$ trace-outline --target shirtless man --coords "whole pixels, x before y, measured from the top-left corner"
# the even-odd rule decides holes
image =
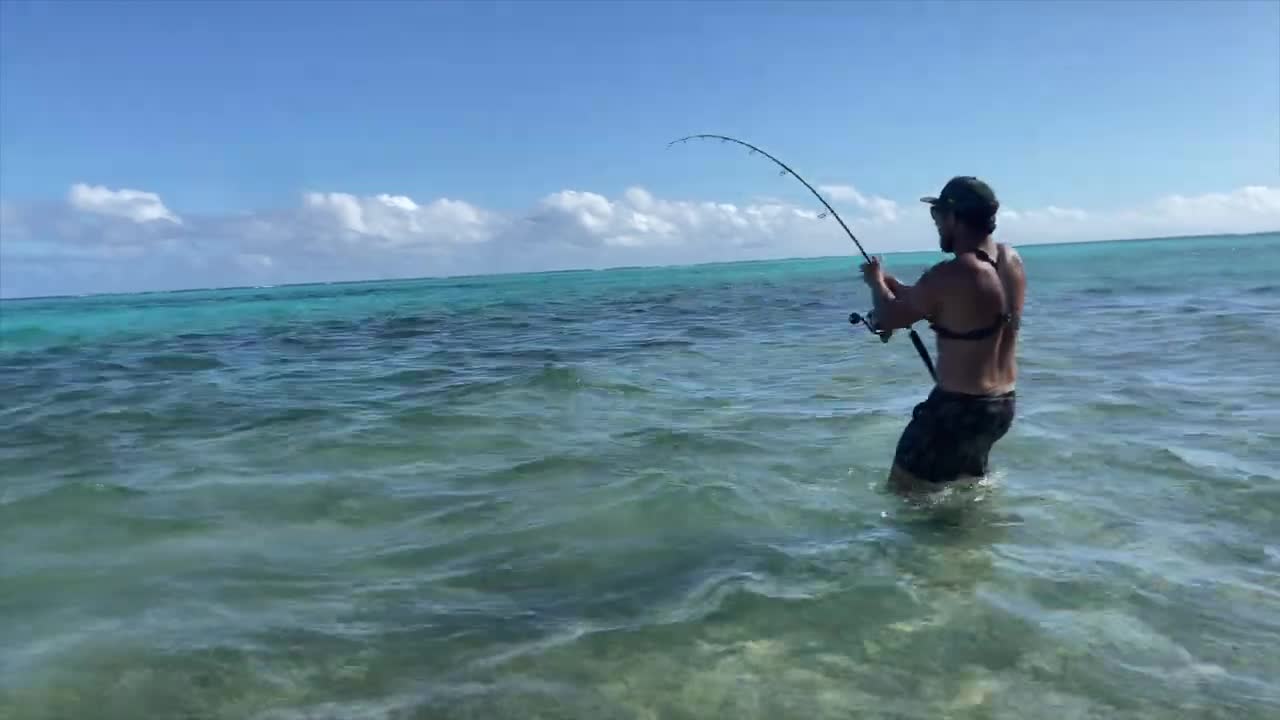
[[[906,285],[884,273],[878,257],[862,266],[863,278],[872,291],[874,323],[882,330],[905,328],[924,318],[937,336],[937,383],[927,398],[915,407],[911,419],[898,441],[888,485],[898,493],[929,492],[952,480],[981,478],[987,473],[990,448],[1009,431],[1015,415],[1016,345],[1027,280],[1017,251],[992,239],[999,203],[990,187],[974,177],[956,177],[946,184],[939,196],[921,199],[929,205],[942,250],[955,256],[926,270],[915,285]]]

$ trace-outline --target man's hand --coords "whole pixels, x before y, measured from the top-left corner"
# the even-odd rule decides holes
[[[884,273],[879,258],[862,265],[863,278],[870,287],[876,324],[883,330],[906,328],[930,314],[937,305],[938,267],[930,268],[914,286],[905,285],[893,277]]]
[[[864,281],[869,287],[875,290],[885,282],[885,278],[879,257],[872,257],[870,261],[861,265],[861,269]]]

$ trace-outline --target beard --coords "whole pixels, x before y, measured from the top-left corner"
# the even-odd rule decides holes
[[[946,253],[952,252],[954,245],[954,239],[951,234],[939,230],[939,245],[942,251]]]

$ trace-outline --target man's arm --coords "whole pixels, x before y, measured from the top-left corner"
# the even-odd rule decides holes
[[[938,265],[924,273],[914,286],[905,285],[887,274],[880,283],[872,285],[873,306],[877,325],[886,330],[906,328],[928,316],[933,315],[937,305]]]

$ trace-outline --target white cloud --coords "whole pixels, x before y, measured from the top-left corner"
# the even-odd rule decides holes
[[[91,186],[80,182],[71,187],[68,200],[71,206],[81,211],[128,219],[140,223],[162,220],[181,225],[182,220],[167,208],[156,193],[128,189],[112,190],[102,186]]]
[[[1041,209],[1021,210],[1005,209],[1000,212],[998,235],[1004,239],[1023,243],[1071,240],[1097,240],[1187,235],[1248,233],[1280,230],[1280,187],[1248,186],[1229,192],[1210,193],[1194,196],[1170,195],[1137,207],[1120,209],[1088,211],[1049,205]]]
[[[1147,210],[1148,217],[1164,217],[1179,223],[1222,225],[1230,227],[1253,227],[1257,220],[1274,219],[1280,212],[1280,187],[1248,186],[1231,193],[1214,193],[1190,197],[1179,195],[1173,195],[1160,200]]]
[[[846,185],[821,185],[818,189],[827,196],[829,200],[838,203],[851,203],[862,210],[870,212],[872,217],[882,222],[896,222],[899,217],[900,209],[897,202],[878,196],[867,196],[852,186]]]
[[[998,221],[1051,223],[1057,221],[1083,221],[1089,218],[1089,214],[1082,210],[1070,208],[1063,208],[1051,205],[1044,208],[1021,211],[1010,209],[1001,209],[998,216]]]
[[[823,228],[816,212],[780,203],[754,203],[742,206],[729,203],[660,200],[642,188],[630,188],[616,201],[595,193],[567,190],[544,197],[529,219],[545,232],[541,241],[565,244],[580,248],[621,247],[651,250],[665,247],[674,257],[696,255],[714,249],[750,248],[770,245],[781,246],[784,238],[792,240],[813,236],[829,237],[831,228]]]
[[[496,219],[468,203],[444,198],[422,205],[405,196],[382,194],[370,197],[358,197],[351,194],[332,192],[328,193],[307,193],[304,197],[305,207],[319,217],[333,222],[335,227],[352,239],[365,238],[393,246],[403,246],[443,243],[476,243],[490,239]]]
[[[1082,221],[1088,219],[1088,214],[1082,210],[1070,208],[1061,208],[1051,205],[1045,209],[1044,213],[1049,217],[1055,219]]]
[[[821,219],[817,202],[800,205],[769,199],[739,203],[666,199],[636,186],[613,198],[571,188],[545,196],[522,214],[495,213],[455,199],[417,200],[397,193],[362,196],[338,192],[306,192],[295,206],[223,216],[177,218],[153,192],[75,185],[64,204],[0,204],[0,294],[10,296],[363,279],[852,254],[852,245],[832,218]],[[1231,192],[1167,196],[1138,207],[1108,210],[1069,208],[1049,203],[1040,208],[1002,210],[997,237],[1017,243],[1280,230],[1280,187],[1245,187]],[[854,211],[842,214],[868,250],[879,253],[937,247],[927,212],[901,212],[896,202],[846,186],[827,186],[826,196]]]
[[[243,267],[248,270],[267,270],[273,267],[275,263],[271,256],[255,253],[241,253],[236,256],[236,261]]]

